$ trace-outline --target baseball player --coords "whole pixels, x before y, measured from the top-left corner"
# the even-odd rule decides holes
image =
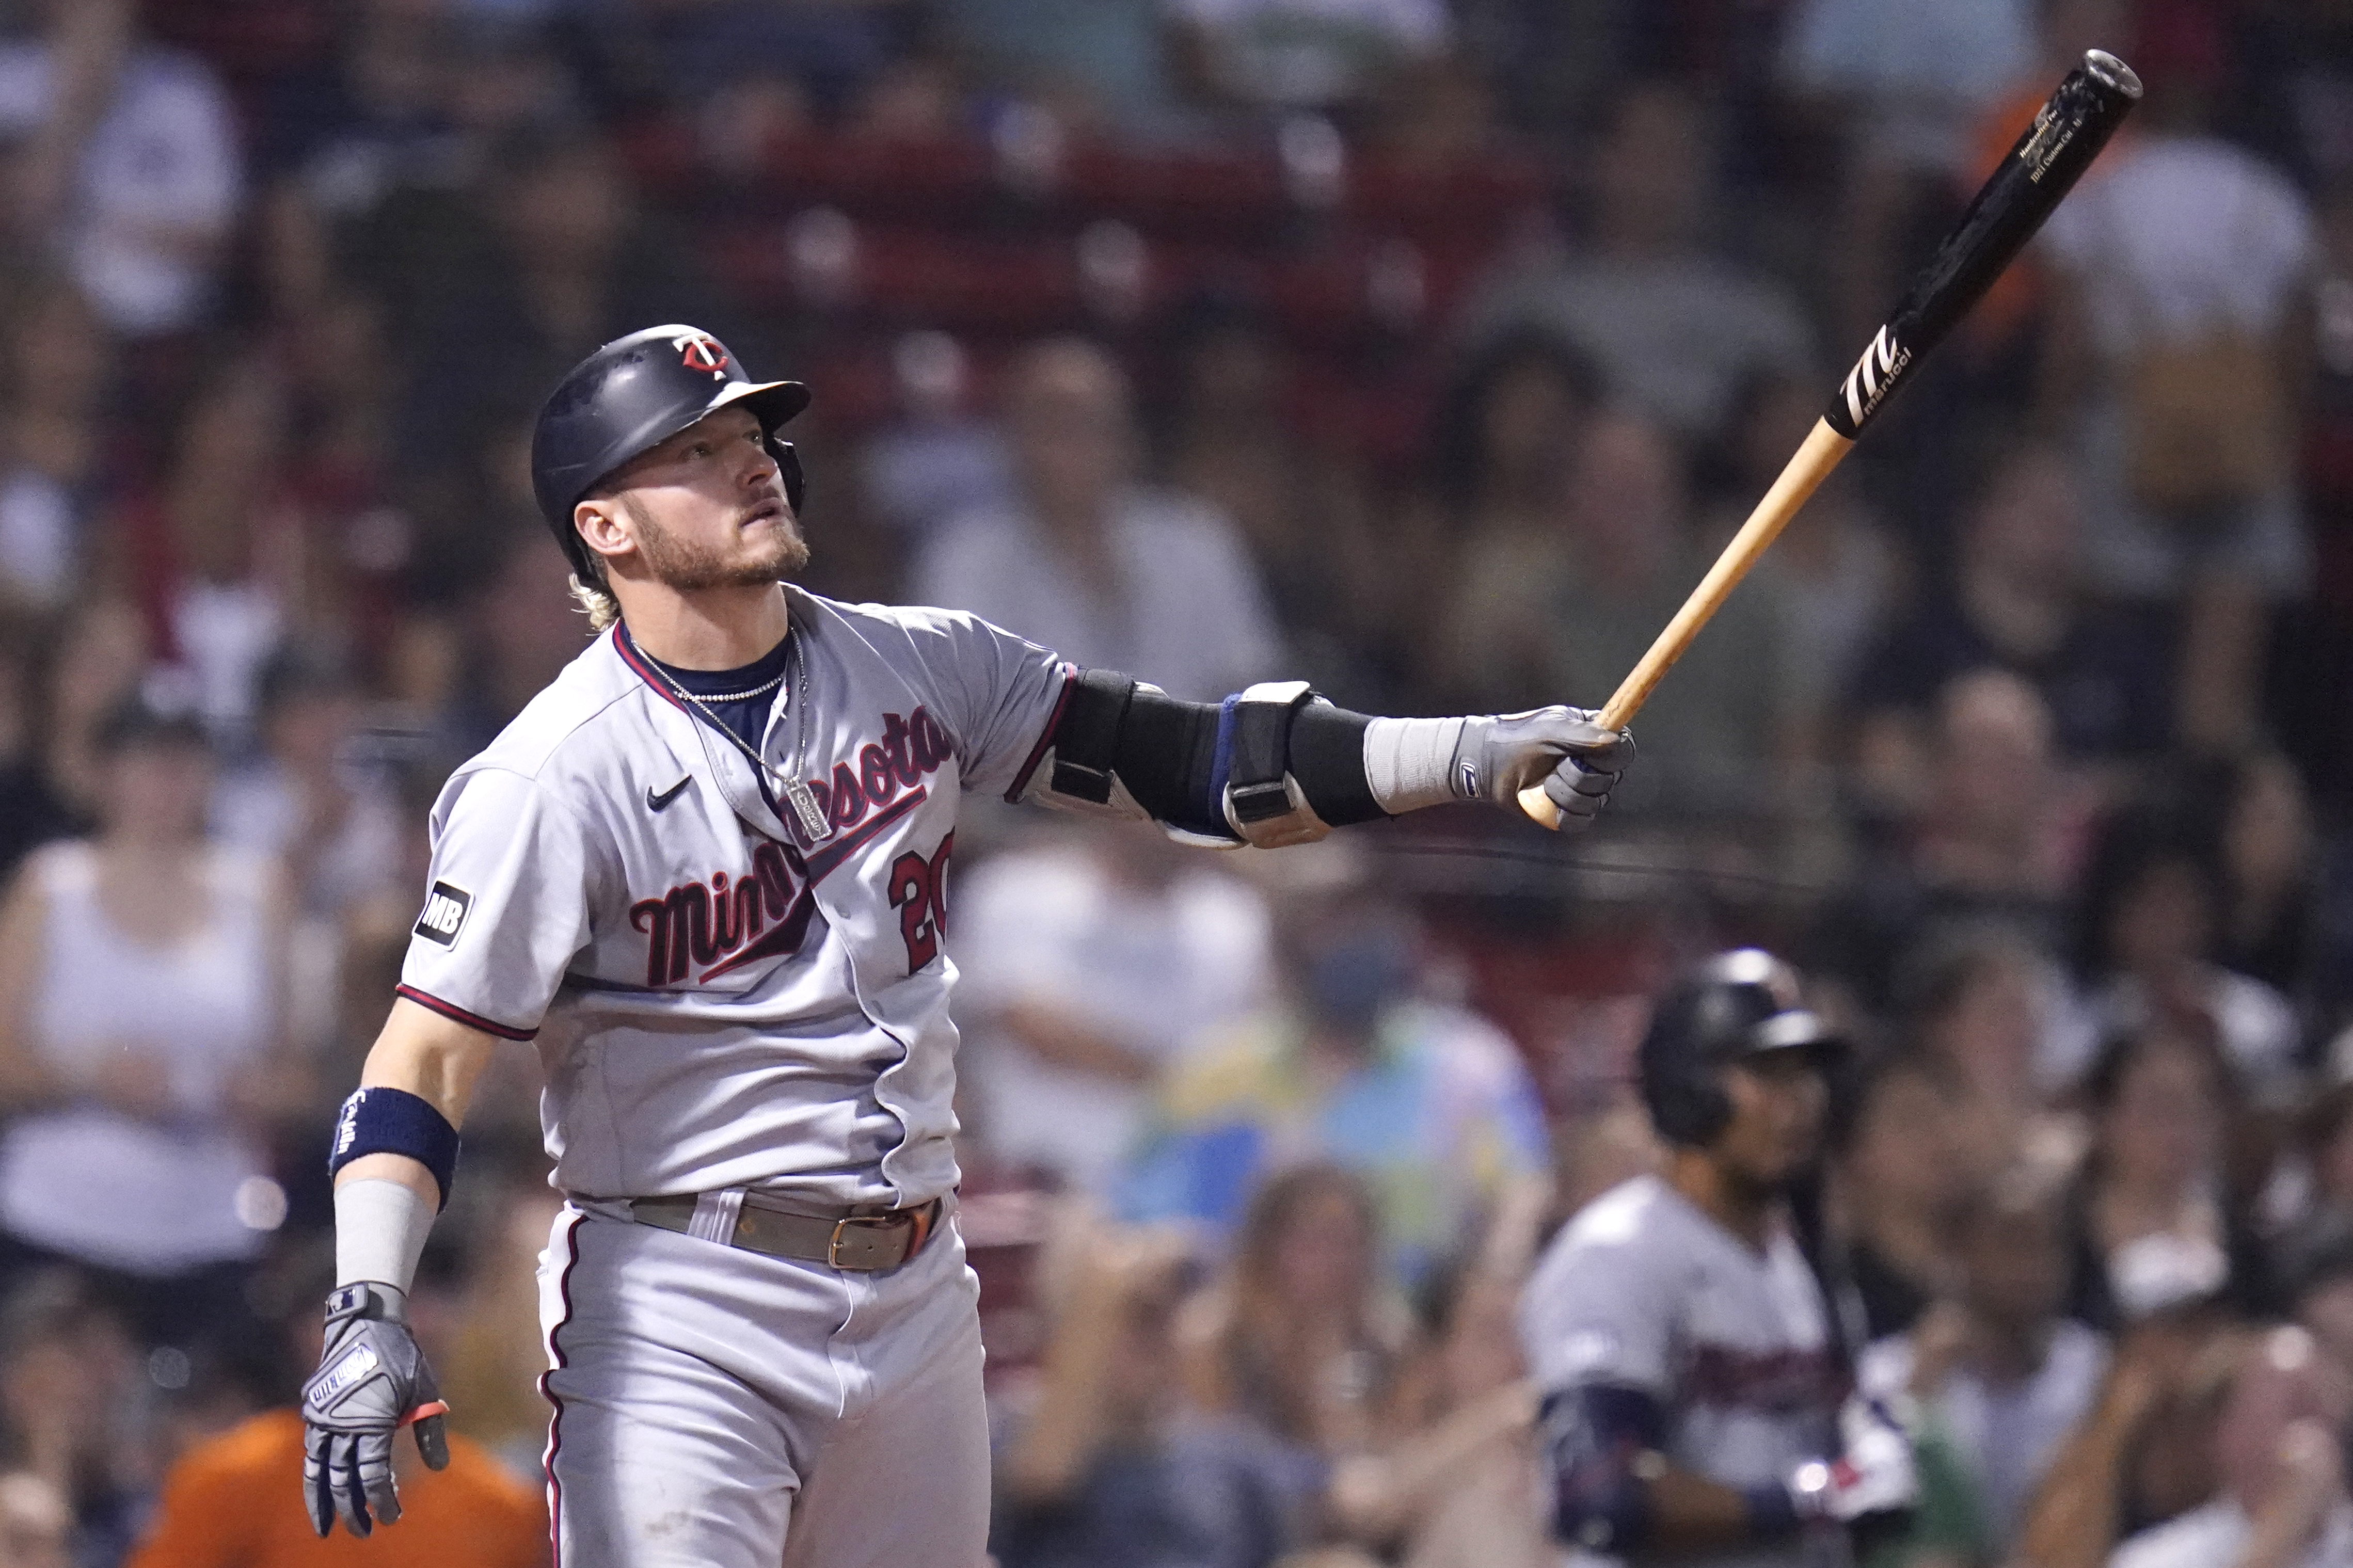
[[[1799,1005],[1795,972],[1766,952],[1745,949],[1714,958],[1661,1002],[1640,1048],[1641,1091],[1671,1155],[1664,1175],[1635,1177],[1593,1201],[1554,1239],[1525,1288],[1519,1314],[1525,1351],[1545,1399],[1541,1435],[1553,1487],[1554,1531],[1567,1545],[1641,1562],[1749,1568],[1841,1561],[1848,1525],[1897,1514],[1915,1491],[1910,1447],[1892,1411],[1843,1397],[1849,1381],[1818,1279],[1792,1234],[1787,1194],[1815,1165],[1828,1096],[1824,1059],[1840,1047],[1818,1017]]]
[[[674,324],[617,339],[570,372],[540,412],[533,445],[535,490],[601,636],[484,751],[451,776],[433,811],[431,879],[393,1007],[333,1134],[338,1271],[321,1367],[305,1387],[307,1506],[319,1531],[398,1519],[390,1446],[406,1423],[428,1465],[441,1458],[441,1401],[404,1320],[406,1293],[433,1216],[448,1199],[470,1088],[499,1040],[535,1041],[544,1070],[543,1135],[565,1203],[542,1262],[549,1499],[560,1568],[969,1567],[982,1561],[989,1492],[975,1282],[955,1228],[947,878],[963,791],[1140,820],[1205,843],[1276,847],[1454,798],[1506,802],[1535,782],[1576,818],[1599,810],[1631,744],[1567,708],[1501,717],[1367,720],[1292,685],[1255,687],[1219,703],[1185,703],[1119,673],[1081,668],[968,615],[833,602],[789,585],[805,561],[798,459],[777,433],[810,399],[798,383],[754,383],[710,333]]]

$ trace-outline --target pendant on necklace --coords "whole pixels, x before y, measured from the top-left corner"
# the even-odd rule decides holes
[[[782,782],[783,791],[795,814],[803,831],[812,845],[821,842],[830,836],[830,826],[807,784],[797,777],[786,777]]]

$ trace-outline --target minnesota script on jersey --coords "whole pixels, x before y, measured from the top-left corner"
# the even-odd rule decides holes
[[[1830,1350],[1823,1300],[1811,1271],[1792,1239],[1778,1232],[1761,1253],[1752,1250],[1657,1176],[1645,1175],[1614,1187],[1584,1207],[1547,1248],[1522,1295],[1521,1338],[1535,1381],[1545,1393],[1593,1384],[1615,1385],[1651,1394],[1667,1414],[1666,1458],[1678,1468],[1736,1489],[1779,1483],[1801,1463],[1836,1449],[1833,1418],[1843,1387]],[[1788,1568],[1807,1561],[1804,1542],[1671,1559],[1710,1568]]]
[[[781,779],[791,763],[803,702],[810,705],[801,773],[829,829],[813,841],[731,742],[687,708],[617,626],[601,636],[445,787],[432,813],[432,883],[404,964],[400,994],[491,1034],[536,1043],[546,1076],[541,1113],[559,1188],[587,1196],[658,1195],[749,1185],[788,1188],[824,1204],[921,1205],[953,1186],[953,1051],[944,888],[960,791],[1010,792],[1025,780],[1073,672],[1050,652],[962,613],[839,604],[787,586],[794,634],[803,640],[807,686],[776,703],[761,750]]]

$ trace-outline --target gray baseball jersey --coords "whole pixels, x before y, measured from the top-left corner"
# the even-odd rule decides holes
[[[828,830],[813,837],[727,738],[690,710],[619,626],[602,635],[482,752],[451,776],[433,811],[431,887],[403,966],[402,995],[493,1035],[536,1043],[546,1075],[542,1120],[557,1185],[575,1194],[636,1197],[751,1185],[789,1189],[827,1204],[921,1205],[954,1186],[952,969],[944,950],[945,886],[958,792],[1019,788],[1074,673],[1050,653],[965,614],[838,603],[786,587],[807,680],[776,702],[761,751],[779,778],[805,780]]]
[[[1666,1458],[1678,1468],[1736,1489],[1781,1482],[1801,1463],[1836,1452],[1833,1419],[1842,1390],[1830,1350],[1824,1305],[1813,1275],[1791,1237],[1777,1233],[1762,1253],[1753,1250],[1656,1176],[1624,1182],[1585,1206],[1549,1246],[1525,1289],[1518,1315],[1524,1348],[1535,1379],[1546,1393],[1601,1384],[1637,1390],[1656,1399],[1667,1415]],[[1690,1559],[1718,1568],[1785,1568],[1806,1561],[1801,1544]]]

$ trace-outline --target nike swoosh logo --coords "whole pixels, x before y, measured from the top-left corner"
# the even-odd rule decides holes
[[[686,788],[691,781],[691,775],[682,777],[666,791],[658,793],[649,785],[646,794],[646,805],[650,812],[659,813],[676,799]]]

